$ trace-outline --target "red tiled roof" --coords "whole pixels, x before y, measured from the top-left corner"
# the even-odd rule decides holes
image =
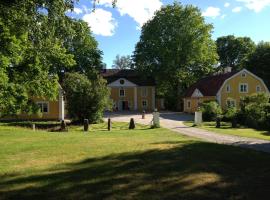
[[[123,70],[117,69],[104,69],[101,73],[102,76],[107,80],[108,84],[109,84],[119,79],[120,78],[124,78],[140,86],[155,86],[155,82],[153,78],[152,77],[148,77],[144,78],[139,75],[135,70],[127,69],[121,69]]]
[[[216,96],[217,93],[222,85],[225,81],[226,80],[235,74],[239,72],[238,71],[234,71],[229,73],[224,74],[220,74],[206,77],[199,80],[194,84],[190,87],[188,89],[185,95],[185,97],[191,97],[195,89],[198,89],[203,95],[204,96]]]

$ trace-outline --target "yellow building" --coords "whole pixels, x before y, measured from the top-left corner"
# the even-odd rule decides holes
[[[231,72],[230,70],[227,70],[227,73],[223,73],[203,78],[198,81],[188,89],[184,98],[184,112],[193,113],[198,110],[201,103],[211,100],[215,100],[221,105],[222,109],[226,109],[229,106],[233,106],[238,107],[240,102],[240,98],[254,93],[263,92],[269,93],[269,91],[263,80],[254,74],[247,70],[243,69],[244,70]]]
[[[116,111],[130,110],[131,111],[143,111],[141,110],[149,111],[153,111],[155,108],[155,83],[152,78],[148,77],[144,79],[140,76],[133,70],[128,70],[108,69],[104,69],[101,75],[107,80],[108,86],[111,92],[111,98],[113,102],[113,110]]]

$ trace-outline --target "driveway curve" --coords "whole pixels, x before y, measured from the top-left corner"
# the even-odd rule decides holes
[[[160,122],[162,127],[166,128],[184,135],[201,139],[205,141],[221,144],[223,144],[243,147],[265,152],[270,153],[270,141],[252,138],[243,137],[216,133],[209,131],[201,129],[186,126],[183,122],[185,121],[189,121],[193,120],[193,116],[187,114],[175,112],[160,112]],[[150,125],[152,120],[152,114],[145,114],[145,119],[142,119],[142,115],[138,113],[128,112],[121,112],[117,113],[105,113],[105,119],[111,117],[112,121],[123,122],[129,122],[130,118],[134,118],[135,122],[146,125]]]

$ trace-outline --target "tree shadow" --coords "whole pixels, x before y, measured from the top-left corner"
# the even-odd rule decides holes
[[[22,175],[7,175],[0,177],[0,199],[94,199],[191,199],[261,199],[268,199],[268,195],[270,186],[270,155],[240,148],[201,142],[188,141],[188,143],[167,141],[163,143],[153,143],[153,145],[167,144],[170,143],[174,146],[168,149],[155,149],[139,152],[116,154],[98,158],[90,158],[77,163],[71,163],[43,171],[36,175],[26,176]]]

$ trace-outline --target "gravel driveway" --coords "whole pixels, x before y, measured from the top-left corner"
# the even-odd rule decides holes
[[[162,127],[167,128],[173,131],[181,133],[181,134],[201,139],[206,141],[220,144],[224,144],[237,146],[254,149],[260,151],[270,153],[270,141],[251,138],[242,137],[229,135],[219,134],[212,132],[200,129],[186,126],[182,123],[185,121],[189,121],[193,120],[193,116],[188,114],[172,112],[162,112],[160,115],[160,122]],[[143,120],[141,114],[129,112],[121,112],[119,113],[109,113],[105,114],[105,120],[109,117],[114,121],[121,122],[129,122],[130,118],[134,118],[135,122],[141,124],[150,125],[152,118],[152,114],[146,114]]]

